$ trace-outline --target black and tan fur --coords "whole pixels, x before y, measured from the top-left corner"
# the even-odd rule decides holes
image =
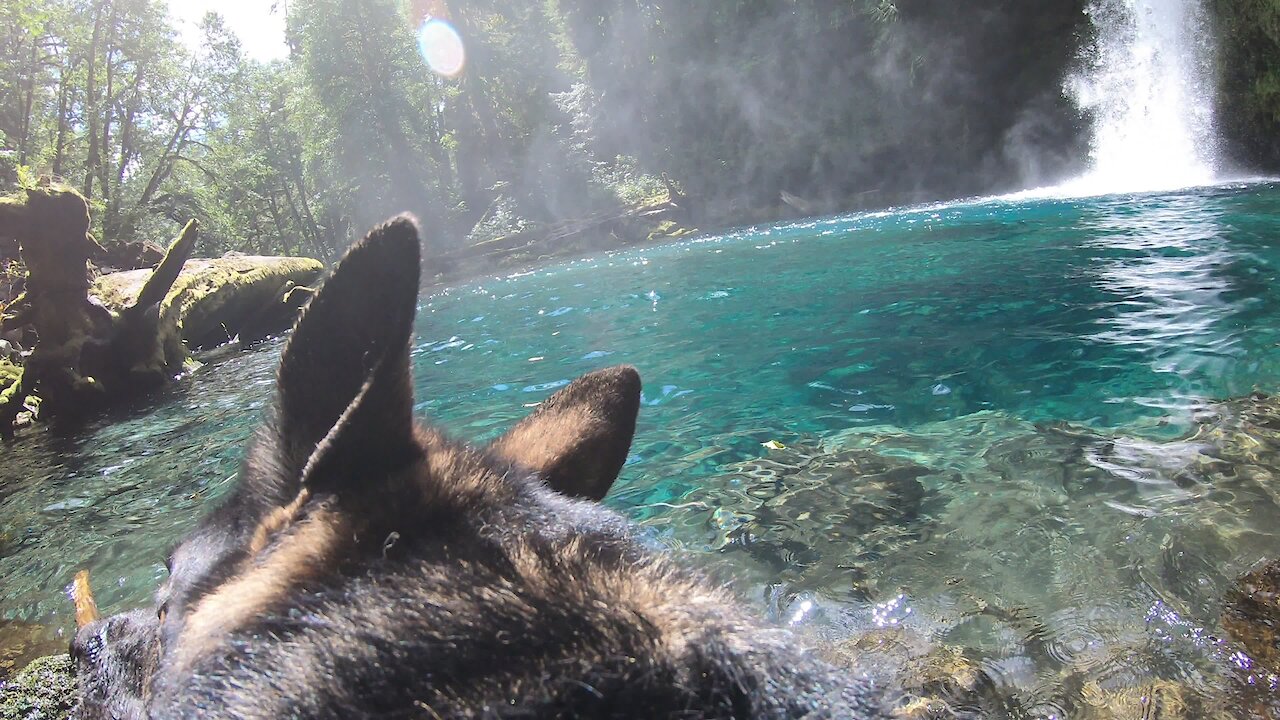
[[[408,349],[418,289],[419,241],[413,220],[401,217],[378,228],[351,249],[302,316],[281,360],[276,416],[255,439],[233,494],[175,549],[155,608],[96,621],[80,629],[71,645],[81,679],[83,717],[575,717],[628,718],[883,717],[883,700],[863,682],[827,667],[736,608],[729,594],[643,545],[626,520],[598,505],[627,458],[639,406],[640,380],[633,368],[619,367],[593,372],[564,388],[487,449],[471,448],[414,423]]]

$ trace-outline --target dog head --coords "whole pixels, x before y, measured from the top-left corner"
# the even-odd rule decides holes
[[[440,526],[458,525],[521,491],[505,482],[514,473],[534,473],[550,489],[570,498],[602,499],[625,461],[634,430],[640,390],[639,374],[627,366],[594,372],[563,388],[483,452],[466,449],[414,424],[409,348],[419,281],[419,240],[413,219],[401,216],[374,230],[348,252],[300,318],[281,358],[275,416],[258,432],[230,496],[172,551],[166,562],[170,575],[158,592],[155,612],[136,611],[88,623],[77,632],[71,646],[84,689],[84,715],[129,715],[146,706],[156,668],[174,665],[192,669],[231,636],[313,579],[322,580],[344,568],[413,548],[421,535],[438,536]]]

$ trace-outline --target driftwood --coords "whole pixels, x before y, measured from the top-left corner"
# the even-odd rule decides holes
[[[87,261],[102,248],[90,237],[88,204],[80,194],[67,188],[45,187],[26,190],[25,195],[0,199],[0,236],[16,237],[28,274],[25,292],[5,309],[0,331],[29,326],[39,337],[15,380],[0,395],[0,434],[9,435],[29,396],[39,395],[41,416],[78,416],[111,400],[161,385],[182,372],[193,348],[261,337],[288,327],[307,294],[298,288],[315,279],[323,267],[318,261],[302,258],[230,258],[188,261],[196,245],[198,226],[194,220],[188,223],[153,270],[106,275],[90,283]]]
[[[602,250],[608,250],[683,237],[697,233],[696,229],[687,226],[688,211],[673,201],[672,186],[667,200],[654,199],[633,206],[607,210],[554,223],[541,223],[520,231],[460,248],[433,258],[433,264],[437,270],[436,282],[444,282],[497,269],[513,267],[548,258],[565,258]],[[682,203],[688,196],[680,195]]]

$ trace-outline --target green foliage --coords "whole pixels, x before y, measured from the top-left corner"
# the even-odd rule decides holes
[[[18,188],[25,190],[37,187],[39,181],[39,177],[29,165],[18,165],[14,166],[15,183]]]
[[[438,118],[432,117],[436,103],[434,81],[416,53],[412,28],[393,0],[304,0],[293,7],[290,30],[297,42],[302,79],[317,102],[312,106],[327,116],[332,144],[326,151],[333,154],[350,177],[356,225],[367,226],[393,213],[412,208],[431,222],[441,221],[449,187],[440,183],[439,160],[431,155],[439,141]]]
[[[466,238],[467,244],[478,244],[528,230],[533,224],[526,218],[520,215],[516,202],[511,196],[503,193],[507,188],[505,183],[494,189],[499,193],[491,203],[487,210],[471,229]]]
[[[666,199],[666,189],[661,179],[657,176],[640,171],[636,159],[625,156],[618,156],[610,163],[596,163],[593,169],[593,179],[600,185],[610,190],[624,205],[640,205]]]

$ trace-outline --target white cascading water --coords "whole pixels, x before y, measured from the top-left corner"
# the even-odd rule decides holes
[[[1059,189],[1079,194],[1165,190],[1213,183],[1216,175],[1217,149],[1214,122],[1214,47],[1201,0],[1093,0],[1087,9],[1097,33],[1084,69],[1068,80],[1066,90],[1078,105],[1095,119],[1088,173]]]

